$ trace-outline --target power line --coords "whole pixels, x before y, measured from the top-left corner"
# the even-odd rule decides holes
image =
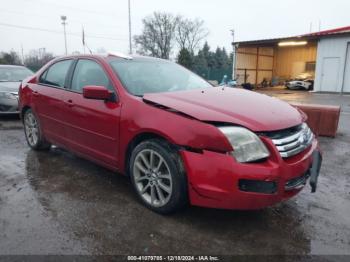
[[[0,26],[16,28],[21,29],[36,31],[48,32],[49,33],[62,34],[62,32],[57,30],[46,29],[44,28],[32,27],[20,25],[16,25],[4,23],[0,23]],[[112,40],[117,41],[127,41],[127,39],[125,38],[116,38],[99,35],[86,35],[86,37],[100,39]],[[81,34],[79,33],[67,33],[67,35],[81,37]]]
[[[50,6],[55,6],[59,8],[66,9],[74,10],[79,12],[96,14],[105,16],[116,17],[114,14],[110,13],[99,12],[91,10],[79,8],[71,6],[64,5],[60,4],[52,3],[53,2],[48,3],[47,1],[43,1],[39,0],[41,3]]]
[[[11,10],[7,10],[1,9],[3,10],[0,10],[1,13],[6,13],[4,14],[10,13],[23,16],[24,14],[24,16],[46,19],[51,19],[56,16],[56,15],[46,16],[42,15],[32,14],[21,12]],[[88,24],[101,27],[101,26],[105,28],[112,28],[114,29],[119,28],[123,28],[120,26],[115,26],[109,25],[93,22],[83,22],[79,20],[75,19],[70,19],[70,23],[74,23],[82,25],[83,24]],[[58,14],[57,17],[59,17],[59,15]]]

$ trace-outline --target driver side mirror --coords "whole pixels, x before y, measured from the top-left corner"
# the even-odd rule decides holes
[[[87,99],[103,100],[110,101],[115,101],[115,97],[113,92],[107,89],[106,87],[102,86],[87,86],[83,87],[83,97]]]

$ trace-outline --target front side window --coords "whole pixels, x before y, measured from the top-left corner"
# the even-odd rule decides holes
[[[47,70],[45,72],[41,77],[40,79],[40,83],[59,87],[64,88],[67,75],[67,74],[72,63],[72,60],[63,60],[65,61],[61,61],[54,64]]]
[[[112,67],[120,79],[126,89],[133,95],[142,96],[147,93],[155,93],[179,91],[185,90],[200,89],[212,87],[210,84],[200,77],[175,63],[158,59],[140,58],[136,58],[131,60],[117,59],[110,61]]]
[[[114,91],[110,83],[109,79],[106,74],[102,68],[97,62],[90,60],[84,59],[78,60],[74,73],[71,86],[71,90],[82,93],[83,87],[90,85],[97,86],[102,86],[107,88],[112,91]]]

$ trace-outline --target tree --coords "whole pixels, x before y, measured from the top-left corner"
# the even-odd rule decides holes
[[[193,57],[194,62],[193,67],[193,71],[207,79],[212,80],[216,80],[219,82],[221,81],[224,75],[227,75],[230,79],[232,75],[232,53],[228,55],[225,48],[217,47],[215,52],[210,51],[210,47],[206,41],[201,50],[199,50],[197,55]]]
[[[187,49],[189,52],[194,54],[197,50],[201,41],[207,37],[209,33],[208,31],[204,26],[204,21],[199,19],[192,20],[183,18],[184,17],[180,17],[178,25],[176,29],[176,39],[177,43],[179,46],[180,50],[185,49]]]
[[[30,55],[27,55],[24,61],[24,65],[26,66],[34,72],[38,70],[47,63],[51,60],[55,58],[54,57],[52,53],[40,52],[36,50],[31,50],[29,54]]]
[[[154,12],[152,16],[147,17],[142,20],[143,25],[143,29],[141,34],[134,37],[134,42],[135,42],[138,53],[166,59],[168,60],[173,47],[175,39],[175,30],[177,26],[180,18],[169,13]]]
[[[208,64],[205,56],[204,55],[203,50],[200,50],[198,53],[198,55],[194,57],[194,60],[193,71],[199,75],[207,79],[208,79]]]
[[[5,52],[1,52],[0,55],[0,64],[18,65],[22,65],[21,60],[19,56],[16,52],[12,50],[12,51],[8,52],[10,53]]]
[[[214,57],[215,63],[216,68],[221,68],[223,64],[224,60],[223,62],[223,56],[222,51],[218,46],[217,49],[216,49]]]
[[[193,64],[193,53],[192,55],[190,51],[185,48],[184,48],[182,49],[181,49],[177,58],[177,62],[181,65],[187,68],[188,69],[192,70]]]

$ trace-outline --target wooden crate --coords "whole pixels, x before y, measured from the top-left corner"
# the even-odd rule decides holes
[[[315,134],[319,136],[335,137],[338,129],[338,125],[340,116],[340,110],[341,110],[340,106],[319,105],[317,104],[305,104],[291,103],[291,105],[296,107],[303,111],[308,117],[307,123]]]

